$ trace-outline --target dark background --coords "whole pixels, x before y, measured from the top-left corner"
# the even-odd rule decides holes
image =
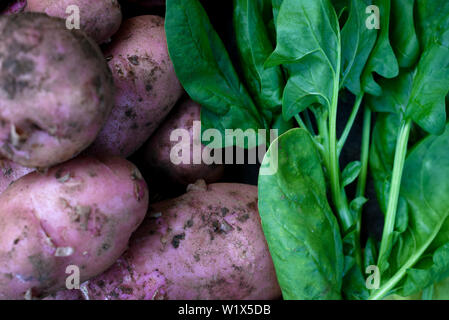
[[[232,19],[233,9],[232,0],[219,1],[215,0],[202,0],[203,5],[207,12],[212,23],[225,45],[237,71],[239,72],[238,64]],[[368,235],[370,235],[380,240],[382,232],[383,222],[383,216],[377,203],[372,181],[369,177],[365,196],[369,199],[368,203],[364,206],[362,235],[365,241]],[[359,112],[358,116],[349,137],[341,156],[340,162],[341,168],[345,168],[346,164],[352,161],[360,160],[360,151],[362,132],[362,116],[363,112]],[[225,170],[223,182],[236,182],[257,185],[259,165],[228,165]],[[352,108],[354,97],[348,93],[343,93],[340,99],[338,119],[338,126],[339,136],[344,128]],[[121,1],[124,14],[124,18],[146,14],[165,15],[165,7],[160,7],[148,9],[126,3]],[[158,194],[157,197],[176,196],[184,192],[183,188],[177,187],[172,184],[165,181],[155,178],[158,182],[158,186],[162,187],[164,195]],[[356,183],[354,183],[347,187],[348,198],[353,198]],[[140,157],[137,153],[132,160],[138,164]]]

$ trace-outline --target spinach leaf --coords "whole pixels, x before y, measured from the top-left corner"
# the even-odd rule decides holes
[[[449,243],[446,244],[434,250],[431,249],[427,251],[430,256],[425,253],[423,258],[412,268],[408,269],[406,276],[398,293],[403,296],[409,296],[427,288],[428,287],[433,285],[437,282],[441,281],[449,276]]]
[[[433,285],[433,292],[432,299],[435,300],[449,300],[449,278],[447,278],[443,280]]]
[[[344,276],[342,288],[344,298],[348,300],[366,300],[369,296],[369,292],[366,286],[366,282],[364,277],[361,271],[357,266],[353,260],[352,256],[345,256],[350,262],[351,267],[345,272]]]
[[[401,71],[401,73],[396,79],[383,79],[379,82],[384,91],[381,97],[369,97],[367,102],[375,112],[393,112],[400,113],[402,118],[411,119],[426,131],[433,134],[440,134],[443,132],[446,120],[445,105],[445,97],[449,90],[449,32],[445,32],[438,38],[441,42],[435,41],[425,40],[424,51],[418,63],[417,67],[413,70],[406,69]],[[418,5],[425,3],[418,1]]]
[[[366,287],[365,279],[361,269],[357,264],[355,257],[354,239],[356,236],[356,228],[352,228],[344,237],[343,240],[343,244],[344,260],[345,260],[343,277],[342,292],[345,299],[352,300],[363,300],[369,298],[369,292]]]
[[[349,7],[349,2],[353,0],[331,0],[332,5],[333,5],[338,16],[340,18],[343,14]]]
[[[428,47],[436,42],[442,43],[442,39],[449,28],[449,2],[445,0],[416,0],[417,4],[417,26],[420,42],[423,47]]]
[[[416,146],[409,154],[405,163],[401,192],[402,197],[407,201],[408,209],[407,229],[399,235],[389,257],[389,267],[383,271],[381,288],[377,291],[377,295],[390,293],[396,286],[396,292],[404,296],[418,292],[436,281],[440,281],[449,276],[449,224],[448,217],[449,197],[449,155],[447,151],[449,144],[449,130],[448,127],[442,136],[429,136]]]
[[[449,36],[447,46],[435,43],[424,52],[414,75],[414,79],[408,106],[406,110],[406,116],[412,119],[422,128],[426,131],[433,134],[442,134],[446,120],[445,101],[445,97],[449,91]]]
[[[274,49],[269,37],[269,32],[267,26],[272,17],[271,15],[264,17],[267,7],[271,8],[270,0],[234,0],[234,26],[239,57],[243,71],[243,75],[249,91],[260,111],[275,111],[281,109],[281,104],[283,89],[285,85],[284,77],[280,67],[275,67],[264,69],[264,63]]]
[[[340,34],[337,16],[329,0],[310,1],[306,0],[284,0],[280,8],[277,20],[277,45],[275,50],[265,63],[265,67],[271,67],[284,64],[288,70],[289,78],[284,90],[283,103],[283,113],[285,119],[289,119],[301,112],[315,102],[330,108],[333,101],[334,87],[338,86],[340,65]]]
[[[376,122],[373,129],[370,156],[370,172],[372,176],[377,197],[381,210],[384,214],[386,213],[391,182],[395,151],[397,136],[399,131],[401,120],[397,114],[381,113],[377,115]],[[397,219],[406,219],[407,206],[405,200],[400,196],[398,206],[398,212]]]
[[[378,257],[378,246],[376,242],[373,238],[369,237],[367,241],[364,251],[364,263],[365,269],[370,266],[375,265],[376,265]]]
[[[380,31],[374,48],[370,56],[363,74],[362,77],[362,85],[363,91],[373,95],[379,96],[382,92],[382,88],[374,81],[373,73],[376,73],[385,78],[393,78],[397,76],[399,72],[399,69],[397,61],[390,43],[389,35],[390,9],[390,0],[375,0],[373,3],[379,7],[380,15]]]
[[[353,161],[346,166],[342,173],[342,186],[344,187],[350,184],[355,181],[360,173],[361,168],[361,164],[360,161]]]
[[[284,0],[272,0],[273,13],[273,17],[274,25],[277,26],[277,20],[280,8]]]
[[[272,129],[277,129],[278,131],[278,135],[280,135],[284,133],[293,128],[294,128],[294,123],[293,119],[288,120],[284,120],[284,118],[281,112],[273,114],[273,118]]]
[[[203,130],[214,128],[220,130],[225,138],[224,129],[241,129],[238,140],[245,144],[238,146],[251,148],[258,144],[257,139],[243,140],[244,132],[248,129],[257,129],[266,127],[264,120],[254,104],[244,86],[240,81],[223,44],[211,24],[204,10],[198,0],[167,0],[167,6],[165,27],[169,52],[174,65],[177,76],[190,97],[204,107],[201,114]],[[225,146],[229,145],[229,139],[224,139]]]
[[[361,76],[365,67],[365,65],[376,42],[377,36],[377,29],[369,29],[365,26],[366,16],[365,11],[372,1],[366,0],[351,0],[349,14],[348,18],[341,32],[342,50],[342,74],[341,85],[347,87],[353,94],[357,95],[361,93]]]
[[[326,187],[319,155],[308,132],[302,129],[292,129],[275,140],[270,147],[262,165],[271,157],[272,153],[278,151],[278,171],[273,175],[259,175],[259,208],[263,228],[275,266],[281,288],[285,299],[341,299],[343,264],[342,244],[337,222],[328,204],[326,194]]]
[[[415,29],[414,16],[414,6],[416,2],[415,0],[392,0],[391,4],[392,22],[391,35],[393,48],[397,58],[400,67],[405,68],[413,67],[419,57],[420,51],[418,36]]]
[[[441,134],[444,129],[446,119],[445,104],[445,97],[449,90],[449,48],[443,46],[438,44],[434,44],[423,53],[416,69],[412,71],[406,70],[402,70],[401,74],[395,79],[382,79],[380,83],[384,91],[382,95],[378,97],[372,96],[367,98],[367,102],[374,111],[381,112],[394,112],[399,113],[406,119],[411,119],[426,131],[433,134]]]

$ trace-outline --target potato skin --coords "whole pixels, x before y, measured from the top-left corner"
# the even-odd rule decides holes
[[[38,296],[59,290],[66,284],[66,266],[73,265],[80,267],[81,282],[101,273],[114,263],[126,249],[131,234],[143,220],[148,206],[148,194],[146,184],[136,167],[126,160],[118,158],[100,159],[81,157],[50,169],[46,174],[31,173],[18,180],[0,195],[0,299],[22,299],[31,293]]]
[[[206,182],[211,183],[219,180],[223,174],[224,166],[219,164],[213,164],[209,165],[205,163],[197,164],[193,164],[193,153],[194,133],[193,127],[194,121],[201,121],[200,116],[201,106],[192,100],[187,98],[182,100],[169,115],[162,125],[156,131],[149,140],[143,147],[143,153],[146,164],[153,169],[162,170],[166,176],[170,178],[174,182],[185,185],[191,184],[200,179],[204,179]],[[190,135],[190,140],[183,140],[182,145],[186,144],[186,150],[190,150],[190,163],[186,164],[182,163],[178,165],[173,163],[170,158],[173,147],[178,146],[179,148],[181,142],[175,141],[171,141],[170,136],[175,129],[184,129],[189,131]],[[196,143],[199,143],[200,136],[195,137]],[[206,147],[201,144],[201,154]],[[194,134],[202,134],[199,131]]]
[[[206,187],[205,182],[189,186],[190,191],[181,197],[151,205],[147,218],[132,237],[129,250],[105,273],[88,281],[83,290],[85,298],[92,299],[225,299],[275,299],[281,296],[273,265],[261,227],[257,206],[257,187],[240,184],[213,184]]]
[[[34,169],[22,166],[8,160],[0,159],[0,194],[7,189],[10,184],[24,176],[29,173],[33,172]]]
[[[105,126],[90,150],[93,154],[106,154],[127,157],[140,148],[168,114],[182,94],[183,90],[177,78],[171,61],[169,57],[166,41],[163,17],[147,15],[131,18],[123,23],[118,33],[113,37],[113,41],[104,51],[113,74],[116,86],[115,99],[115,105]]]
[[[7,0],[1,0],[6,2],[8,4],[4,4],[0,2],[0,15],[3,14],[9,15],[10,14],[14,14],[18,13],[23,12],[24,8],[26,5],[27,0],[20,0],[8,1],[10,2],[9,4]]]
[[[111,73],[98,46],[80,30],[67,31],[63,20],[38,13],[22,13],[17,15],[0,16],[0,32],[2,39],[0,47],[0,155],[26,167],[48,167],[73,158],[93,142],[109,114],[113,104],[113,82]]]
[[[89,36],[94,39],[97,43],[102,44],[109,40],[115,32],[119,29],[122,19],[121,9],[118,0],[38,0],[27,0],[27,4],[25,8],[25,12],[40,12],[48,14],[50,16],[66,19],[70,14],[66,13],[67,6],[76,5],[80,10],[80,23],[81,29]]]

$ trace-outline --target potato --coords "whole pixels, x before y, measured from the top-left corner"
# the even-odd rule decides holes
[[[219,164],[214,164],[208,165],[202,159],[201,155],[206,147],[201,145],[200,138],[201,133],[199,126],[195,133],[195,140],[194,137],[194,121],[200,122],[200,116],[201,106],[190,99],[183,99],[169,115],[161,127],[160,126],[143,148],[143,153],[145,161],[150,167],[159,171],[163,171],[165,175],[175,182],[180,184],[187,185],[193,183],[199,179],[203,179],[210,183],[219,180],[223,173],[224,166]],[[184,139],[180,138],[175,141],[171,141],[171,134],[178,129],[187,129],[190,135],[190,139]],[[177,150],[188,150],[187,163],[174,164],[172,156],[183,157],[183,153]],[[201,160],[201,164],[194,164],[193,153],[197,148],[192,147],[194,143],[198,146],[199,156]],[[208,156],[207,163],[212,163],[212,159]],[[210,150],[204,154],[210,155]]]
[[[115,99],[115,106],[107,122],[90,151],[94,154],[106,154],[127,157],[139,149],[165,118],[182,94],[183,90],[177,78],[171,61],[168,54],[164,28],[164,18],[147,15],[133,18],[125,21],[119,31],[113,38],[112,42],[105,51],[105,55],[109,61],[109,65],[113,73],[116,86]]]
[[[0,14],[14,14],[18,13],[23,12],[24,8],[26,5],[27,0],[20,0],[10,1],[10,3],[7,3],[9,2],[5,0],[1,0],[7,4],[5,4],[0,1]]]
[[[81,31],[70,31],[65,28],[64,21],[39,13],[24,13],[14,15],[0,16],[0,32],[2,38],[0,48],[0,157],[7,158],[21,165],[29,167],[47,167],[71,159],[92,143],[109,115],[113,104],[113,81],[110,71],[98,46]]]
[[[262,230],[257,207],[257,187],[240,184],[213,184],[206,187],[203,181],[189,187],[190,191],[181,197],[152,205],[146,219],[133,236],[128,251],[105,273],[88,281],[83,288],[84,296],[89,299],[275,299],[281,296],[273,265]],[[59,294],[61,298],[65,295]]]
[[[7,189],[9,185],[23,176],[34,171],[34,169],[21,166],[12,162],[8,160],[0,159],[0,194]]]
[[[109,40],[114,33],[119,29],[122,19],[121,9],[118,0],[37,0],[28,0],[24,11],[33,12],[40,12],[48,14],[47,15],[66,19],[74,12],[66,9],[73,4],[79,8],[80,24],[81,29],[89,36],[93,38],[96,42],[100,44]]]
[[[0,299],[20,299],[47,294],[62,288],[66,282],[66,267],[73,265],[79,268],[82,282],[104,271],[116,261],[125,250],[131,234],[143,220],[148,207],[148,194],[146,184],[136,167],[126,160],[118,158],[97,159],[86,157],[81,157],[52,168],[45,174],[31,173],[18,180],[0,195]]]

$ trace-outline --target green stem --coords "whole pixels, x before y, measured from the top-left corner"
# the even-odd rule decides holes
[[[369,157],[370,138],[371,128],[371,110],[367,107],[365,107],[363,118],[363,132],[362,136],[361,159],[361,169],[356,189],[356,197],[363,197],[365,193],[366,187]],[[361,227],[361,209],[358,213],[359,218],[357,221],[357,239],[360,239]]]
[[[332,199],[338,214],[342,229],[342,233],[345,234],[354,224],[353,217],[349,209],[347,197],[344,188],[341,187],[340,174],[339,157],[337,143],[337,121],[338,101],[340,86],[339,82],[341,57],[341,45],[338,49],[337,69],[334,76],[332,100],[329,112],[329,147],[328,160],[329,168],[330,186]],[[362,265],[361,252],[359,241],[353,236],[353,245],[355,249],[355,256],[356,262],[359,267]]]
[[[429,238],[417,251],[411,258],[407,260],[397,272],[385,283],[378,289],[372,293],[368,300],[378,300],[383,298],[391,292],[391,291],[396,285],[404,276],[409,268],[413,267],[424,253],[439,231],[441,227],[441,224],[433,233]]]
[[[338,99],[338,89],[339,87],[338,80],[334,80],[334,88],[333,92],[332,105],[330,109],[329,120],[329,161],[328,159],[331,191],[333,201],[339,213],[344,233],[353,225],[353,220],[348,207],[346,198],[340,184],[340,175],[339,160],[337,152],[337,121]]]
[[[391,248],[391,241],[393,234],[397,209],[399,198],[400,187],[402,178],[403,169],[405,161],[409,136],[411,127],[411,121],[409,120],[403,123],[399,132],[396,146],[394,163],[392,175],[391,186],[389,194],[388,204],[385,218],[385,222],[383,232],[379,254],[378,264],[381,269],[383,263]]]
[[[307,110],[306,109],[303,113],[305,118],[305,122],[311,134],[315,135],[315,131],[313,127],[312,122],[310,118],[309,111]]]
[[[359,110],[364,96],[364,92],[361,92],[356,98],[354,105],[347,123],[337,145],[338,155],[339,156],[346,142],[350,132],[352,128]]]
[[[299,114],[298,114],[294,116],[295,118],[295,119],[300,127],[301,128],[307,131],[308,131],[308,129],[304,122],[303,121]]]
[[[327,146],[329,145],[329,140],[327,122],[327,113],[323,114],[321,114],[317,117],[316,115],[317,121],[318,133],[321,139],[321,141],[322,145]],[[329,157],[327,151],[328,150],[323,150],[322,154],[322,158],[324,166],[327,172],[329,172],[329,165],[328,161]]]

